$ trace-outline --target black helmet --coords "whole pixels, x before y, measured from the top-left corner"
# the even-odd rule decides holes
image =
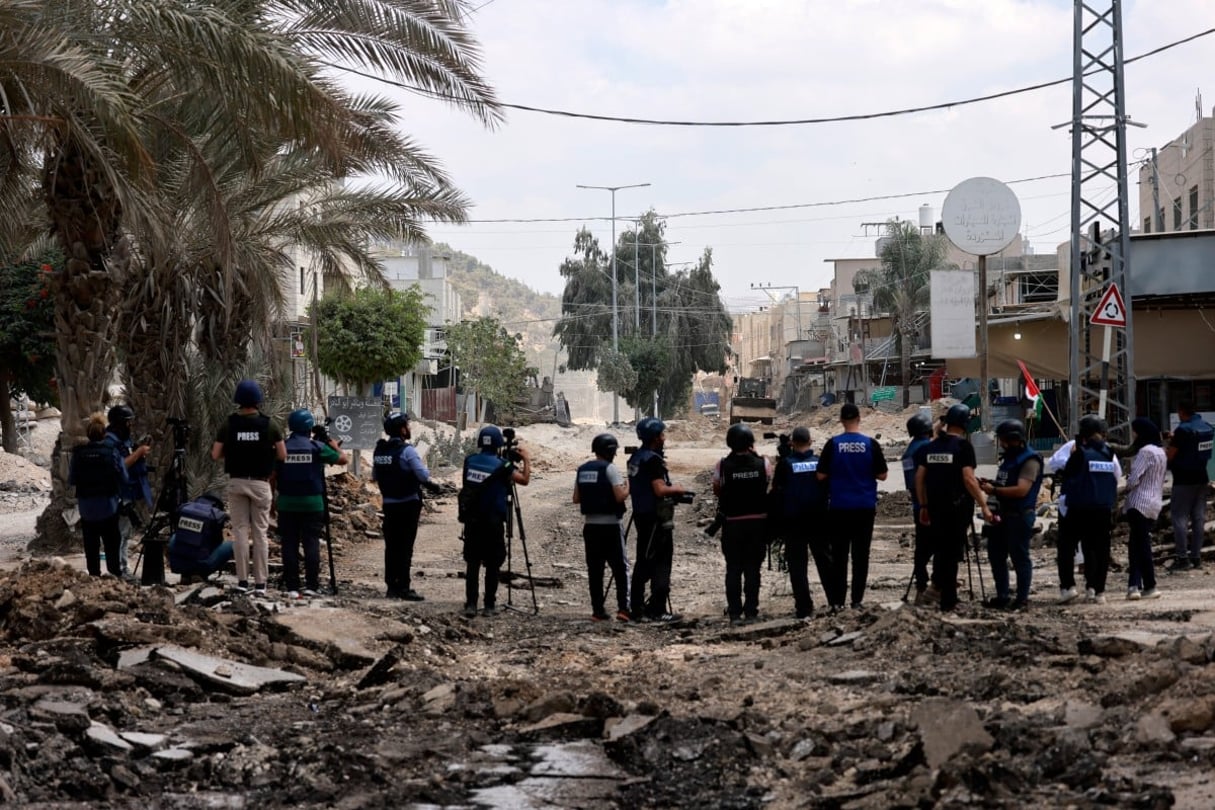
[[[944,423],[948,426],[954,426],[965,427],[969,422],[971,418],[971,411],[969,407],[963,404],[955,404],[948,409],[943,419]]]
[[[1079,422],[1079,433],[1082,438],[1088,438],[1097,434],[1105,435],[1108,431],[1108,426],[1105,420],[1098,416],[1093,414],[1089,414],[1082,417]]]
[[[601,433],[594,437],[591,444],[591,450],[594,455],[610,459],[615,455],[619,447],[618,439],[612,433]]]
[[[505,443],[504,435],[501,430],[495,425],[490,424],[481,428],[477,436],[477,447],[481,449],[488,449],[497,450],[503,447]]]
[[[643,442],[651,441],[657,438],[665,432],[665,423],[661,420],[655,417],[645,417],[636,426],[636,433],[639,439]]]
[[[755,441],[754,435],[750,427],[744,424],[739,423],[729,427],[726,437],[726,442],[729,448],[735,451],[743,451],[753,446]]]
[[[110,425],[118,425],[130,422],[135,419],[135,413],[129,406],[123,405],[117,405],[110,408],[107,414],[107,420]]]
[[[383,425],[385,433],[390,437],[398,437],[402,427],[407,427],[409,423],[409,419],[407,414],[401,411],[394,411],[389,413],[384,420]]]
[[[1026,437],[1024,424],[1019,420],[1011,419],[1001,422],[996,428],[996,435],[998,438],[1013,442],[1024,442]]]
[[[921,412],[908,419],[906,423],[906,427],[909,437],[913,438],[917,438],[922,436],[931,435],[933,428],[931,417]]]

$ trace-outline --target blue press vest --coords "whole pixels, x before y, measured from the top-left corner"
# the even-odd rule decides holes
[[[920,436],[911,441],[901,458],[905,487],[911,494],[911,498],[914,510],[918,505],[915,489],[915,454],[932,440],[928,437]]]
[[[877,500],[877,481],[873,474],[874,458],[871,438],[859,433],[846,433],[830,438],[829,442],[834,446],[828,481],[830,504],[831,509],[875,509]]]
[[[322,445],[305,434],[293,433],[285,442],[287,453],[286,460],[279,464],[277,484],[279,494],[285,496],[303,496],[322,495],[324,487],[324,467],[321,457]]]
[[[800,517],[826,507],[824,490],[817,478],[818,459],[811,450],[802,453],[793,452],[779,462],[786,466],[788,472],[783,493],[783,516],[787,518]]]
[[[1043,478],[1044,465],[1040,456],[1033,449],[1023,448],[1017,455],[1005,455],[999,467],[994,484],[998,487],[1015,487],[1020,479],[1020,468],[1030,459],[1037,458],[1040,465],[1037,477],[1027,494],[1018,500],[998,496],[1002,511],[1032,509],[1036,508],[1038,496]],[[1072,503],[1069,495],[1068,503]]]
[[[721,493],[719,500],[719,508],[726,517],[733,517],[767,512],[766,497],[768,481],[764,459],[752,453],[733,453],[720,461]]]
[[[77,498],[113,498],[119,496],[121,479],[115,467],[116,450],[105,441],[95,441],[76,448],[73,452],[72,463]]]
[[[403,439],[394,438],[389,440],[380,439],[376,445],[373,456],[374,476],[382,496],[397,501],[411,500],[420,496],[420,482],[413,470],[401,467],[401,458],[407,445]]]
[[[496,520],[505,520],[508,509],[507,496],[510,484],[510,477],[502,472],[506,462],[493,453],[477,452],[465,457],[462,479],[464,486],[473,486],[484,485],[477,510]]]
[[[1085,461],[1085,466],[1081,474],[1068,475],[1066,489],[1068,508],[1101,508],[1112,509],[1115,502],[1117,483],[1112,451],[1104,444],[1099,448],[1084,446],[1082,450]]]
[[[224,448],[225,472],[232,476],[268,478],[274,468],[276,460],[270,430],[270,419],[262,413],[248,415],[234,414],[229,416],[227,433],[225,437]]]
[[[630,456],[628,466],[628,475],[632,507],[634,515],[642,514],[651,515],[655,513],[657,508],[657,500],[653,490],[651,479],[642,480],[639,476],[642,467],[656,459],[662,460],[662,456],[645,447],[639,449]],[[669,477],[664,467],[662,479],[669,484]]]
[[[946,433],[930,441],[920,453],[925,458],[925,489],[929,507],[933,510],[943,509],[958,505],[968,496],[963,483],[960,453],[964,437]]]
[[[623,504],[616,501],[613,487],[609,480],[606,471],[610,463],[601,459],[594,459],[583,464],[576,471],[576,485],[579,495],[580,512],[585,515],[612,515],[618,518],[624,514],[625,508]]]
[[[142,458],[127,468],[128,482],[120,486],[120,496],[123,501],[132,503],[140,501],[151,502],[150,486],[148,482],[148,471],[146,459]],[[105,440],[118,451],[119,455],[125,460],[134,450],[134,442],[130,438],[124,439],[112,431],[107,431]]]
[[[200,572],[213,551],[223,542],[222,529],[227,515],[208,501],[198,500],[186,503],[179,510],[176,528],[169,544],[168,553],[170,568],[174,573],[189,574]]]
[[[1199,472],[1205,470],[1207,463],[1212,456],[1212,448],[1215,437],[1215,429],[1195,413],[1188,421],[1180,423],[1174,431],[1174,439],[1181,438],[1177,443],[1178,451],[1171,463],[1172,469],[1188,472]]]

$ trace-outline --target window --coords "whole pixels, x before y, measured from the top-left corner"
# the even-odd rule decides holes
[[[1143,221],[1143,232],[1146,234],[1151,232],[1151,217],[1145,217]]]
[[[305,268],[301,266],[299,269],[299,295],[305,295],[306,291]]]
[[[1189,230],[1198,230],[1198,212],[1199,208],[1198,201],[1199,197],[1198,192],[1198,186],[1194,185],[1189,191]]]
[[[1173,201],[1173,230],[1181,230],[1182,226],[1182,199],[1179,197]]]

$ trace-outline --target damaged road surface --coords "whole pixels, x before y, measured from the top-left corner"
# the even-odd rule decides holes
[[[1056,606],[1050,549],[1035,548],[1036,590],[1030,612],[1009,615],[966,600],[954,616],[900,603],[912,552],[898,541],[905,515],[897,510],[875,538],[870,591],[865,608],[795,621],[784,575],[765,569],[760,622],[732,628],[723,614],[721,550],[697,530],[695,511],[680,514],[672,598],[684,620],[666,626],[591,621],[579,516],[568,500],[574,461],[551,452],[522,495],[537,591],[537,614],[520,559],[499,601],[514,607],[493,618],[462,618],[463,567],[452,505],[440,500],[424,514],[415,561],[415,585],[427,601],[405,602],[383,598],[382,543],[361,527],[342,530],[338,594],[304,601],[236,593],[227,575],[202,585],[138,588],[110,578],[89,578],[71,562],[36,559],[0,576],[0,802],[54,808],[509,807],[853,808],[1215,807],[1215,646],[1206,577],[1199,573],[1161,580],[1167,596],[1154,603]],[[719,451],[706,445],[698,455],[672,455],[675,478],[691,482]],[[355,494],[339,507],[375,526],[373,497]]]

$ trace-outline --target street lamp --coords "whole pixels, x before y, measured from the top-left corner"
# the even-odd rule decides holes
[[[601,186],[576,184],[576,188],[596,190],[605,190],[611,193],[611,207],[612,211],[611,222],[612,290],[612,324],[613,350],[618,353],[618,320],[617,297],[616,248],[616,231],[615,196],[617,191],[624,189],[647,187],[651,185],[650,183],[641,183],[628,185],[612,186]],[[619,410],[618,395],[613,391],[613,424],[619,424]]]

